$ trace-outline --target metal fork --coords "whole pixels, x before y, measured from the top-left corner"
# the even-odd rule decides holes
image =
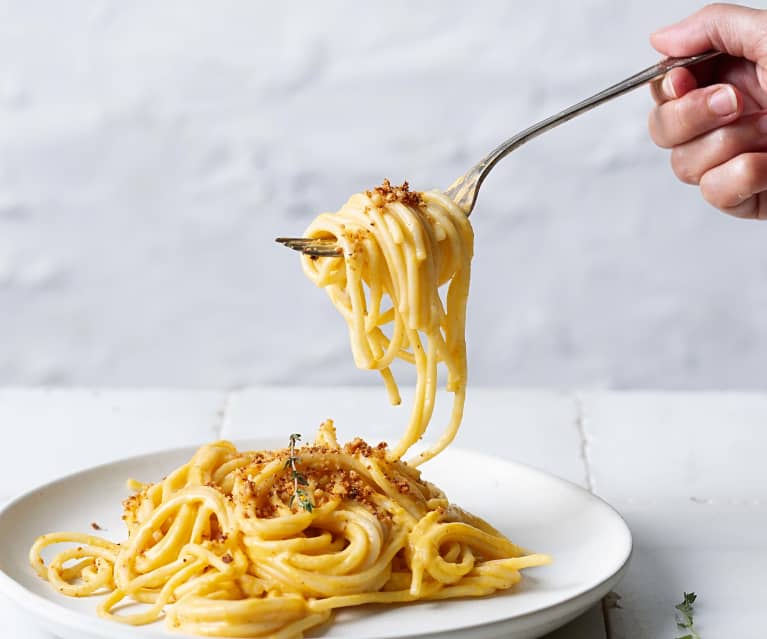
[[[474,208],[480,187],[487,176],[500,160],[519,147],[543,133],[560,125],[610,100],[664,75],[672,69],[679,67],[688,67],[720,55],[720,51],[712,51],[690,57],[668,58],[635,74],[624,80],[562,111],[527,128],[499,145],[446,189],[445,193],[469,215]],[[342,249],[331,239],[297,238],[280,237],[275,240],[288,247],[312,256],[335,257],[342,255]]]

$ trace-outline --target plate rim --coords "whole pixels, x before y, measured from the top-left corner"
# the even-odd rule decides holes
[[[626,550],[617,567],[601,580],[553,604],[545,605],[511,617],[482,623],[469,623],[439,633],[439,636],[456,636],[471,631],[487,630],[546,613],[562,612],[583,599],[591,600],[591,596],[609,583],[611,588],[624,577],[634,554],[634,540],[628,523],[618,510],[604,499],[577,483],[532,465],[469,448],[450,446],[443,453],[448,454],[468,455],[478,460],[487,460],[511,466],[545,480],[560,483],[607,509],[621,526],[625,535]],[[44,620],[46,628],[51,623],[65,626],[71,630],[81,631],[95,621],[99,625],[88,632],[99,631],[102,622],[105,634],[93,635],[117,639],[135,639],[135,627],[105,620],[95,615],[87,615],[80,611],[69,608],[30,590],[11,576],[0,565],[0,592],[37,619]],[[0,522],[6,516],[9,510],[38,493],[64,482],[74,480],[83,475],[97,473],[115,465],[149,460],[166,456],[191,454],[204,444],[186,444],[113,459],[64,474],[39,484],[22,492],[0,506]],[[271,446],[283,447],[276,435],[252,438],[233,438],[229,440],[239,448],[254,450]],[[425,639],[438,636],[432,632],[419,632],[400,637],[395,639]],[[195,639],[197,635],[173,633],[181,639]],[[152,630],[147,639],[166,636]],[[385,634],[368,639],[389,639]],[[423,465],[428,468],[428,461]]]

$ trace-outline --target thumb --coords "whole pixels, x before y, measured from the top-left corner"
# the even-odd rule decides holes
[[[654,49],[668,56],[685,56],[698,54],[713,49],[725,52],[731,56],[745,58],[767,68],[767,12],[736,5],[720,4],[713,4],[707,6],[680,22],[655,32],[650,39]]]

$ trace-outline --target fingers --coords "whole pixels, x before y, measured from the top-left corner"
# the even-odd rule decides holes
[[[698,87],[696,76],[688,68],[677,68],[671,70],[660,79],[651,84],[651,94],[656,103],[660,105],[670,100],[680,98]]]
[[[669,56],[688,56],[714,49],[729,54],[730,58],[718,58],[715,66],[706,67],[705,63],[693,71],[679,69],[669,73],[650,88],[656,104],[649,117],[650,134],[655,143],[664,148],[672,148],[671,161],[675,174],[684,182],[700,185],[703,196],[712,205],[727,213],[742,218],[767,219],[767,113],[763,112],[764,104],[758,97],[767,78],[767,11],[726,4],[712,4],[676,24],[661,30],[651,36],[651,43],[660,52]],[[704,86],[710,82],[717,82],[716,70],[719,84]],[[741,86],[737,91],[731,82]]]
[[[767,150],[767,113],[762,113],[745,117],[732,124],[712,131],[674,148],[671,154],[671,164],[675,174],[683,182],[690,184],[699,184],[704,174],[714,168],[741,154]]]
[[[742,100],[738,92],[730,85],[721,84],[693,90],[682,98],[670,101],[655,107],[650,113],[648,124],[651,137],[656,144],[663,148],[670,148],[687,142],[707,132],[730,123],[737,119],[742,109]]]
[[[684,56],[697,54],[712,49],[723,51],[733,56],[742,57],[757,63],[767,62],[767,41],[764,34],[767,29],[767,12],[735,5],[723,4],[711,4],[678,23],[662,29],[651,36],[651,44],[660,52],[669,56]]]
[[[767,153],[746,153],[737,156],[705,173],[700,182],[701,191],[705,199],[715,207],[733,216],[751,219],[767,219]]]

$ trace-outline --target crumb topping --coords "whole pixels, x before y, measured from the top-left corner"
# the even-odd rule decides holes
[[[410,190],[409,184],[406,180],[400,185],[392,185],[389,179],[384,179],[382,185],[378,186],[371,190],[366,191],[366,195],[374,201],[378,206],[388,203],[399,202],[408,206],[415,207],[419,207],[424,203],[420,192]]]
[[[308,444],[295,449],[294,454],[315,509],[332,502],[354,501],[384,521],[390,518],[385,506],[387,490],[418,500],[440,497],[440,491],[421,479],[420,472],[400,460],[389,460],[389,450],[385,441],[372,445],[358,437],[341,446],[333,441]],[[222,494],[244,519],[268,519],[284,515],[295,489],[294,481],[288,464],[292,453],[289,448],[238,453],[243,461],[224,477],[201,482],[206,486]],[[123,501],[124,519],[131,530],[144,519],[150,502],[154,502],[160,495],[151,494],[151,485],[147,485]],[[210,543],[224,543],[228,538],[212,515],[209,530],[202,536]]]

